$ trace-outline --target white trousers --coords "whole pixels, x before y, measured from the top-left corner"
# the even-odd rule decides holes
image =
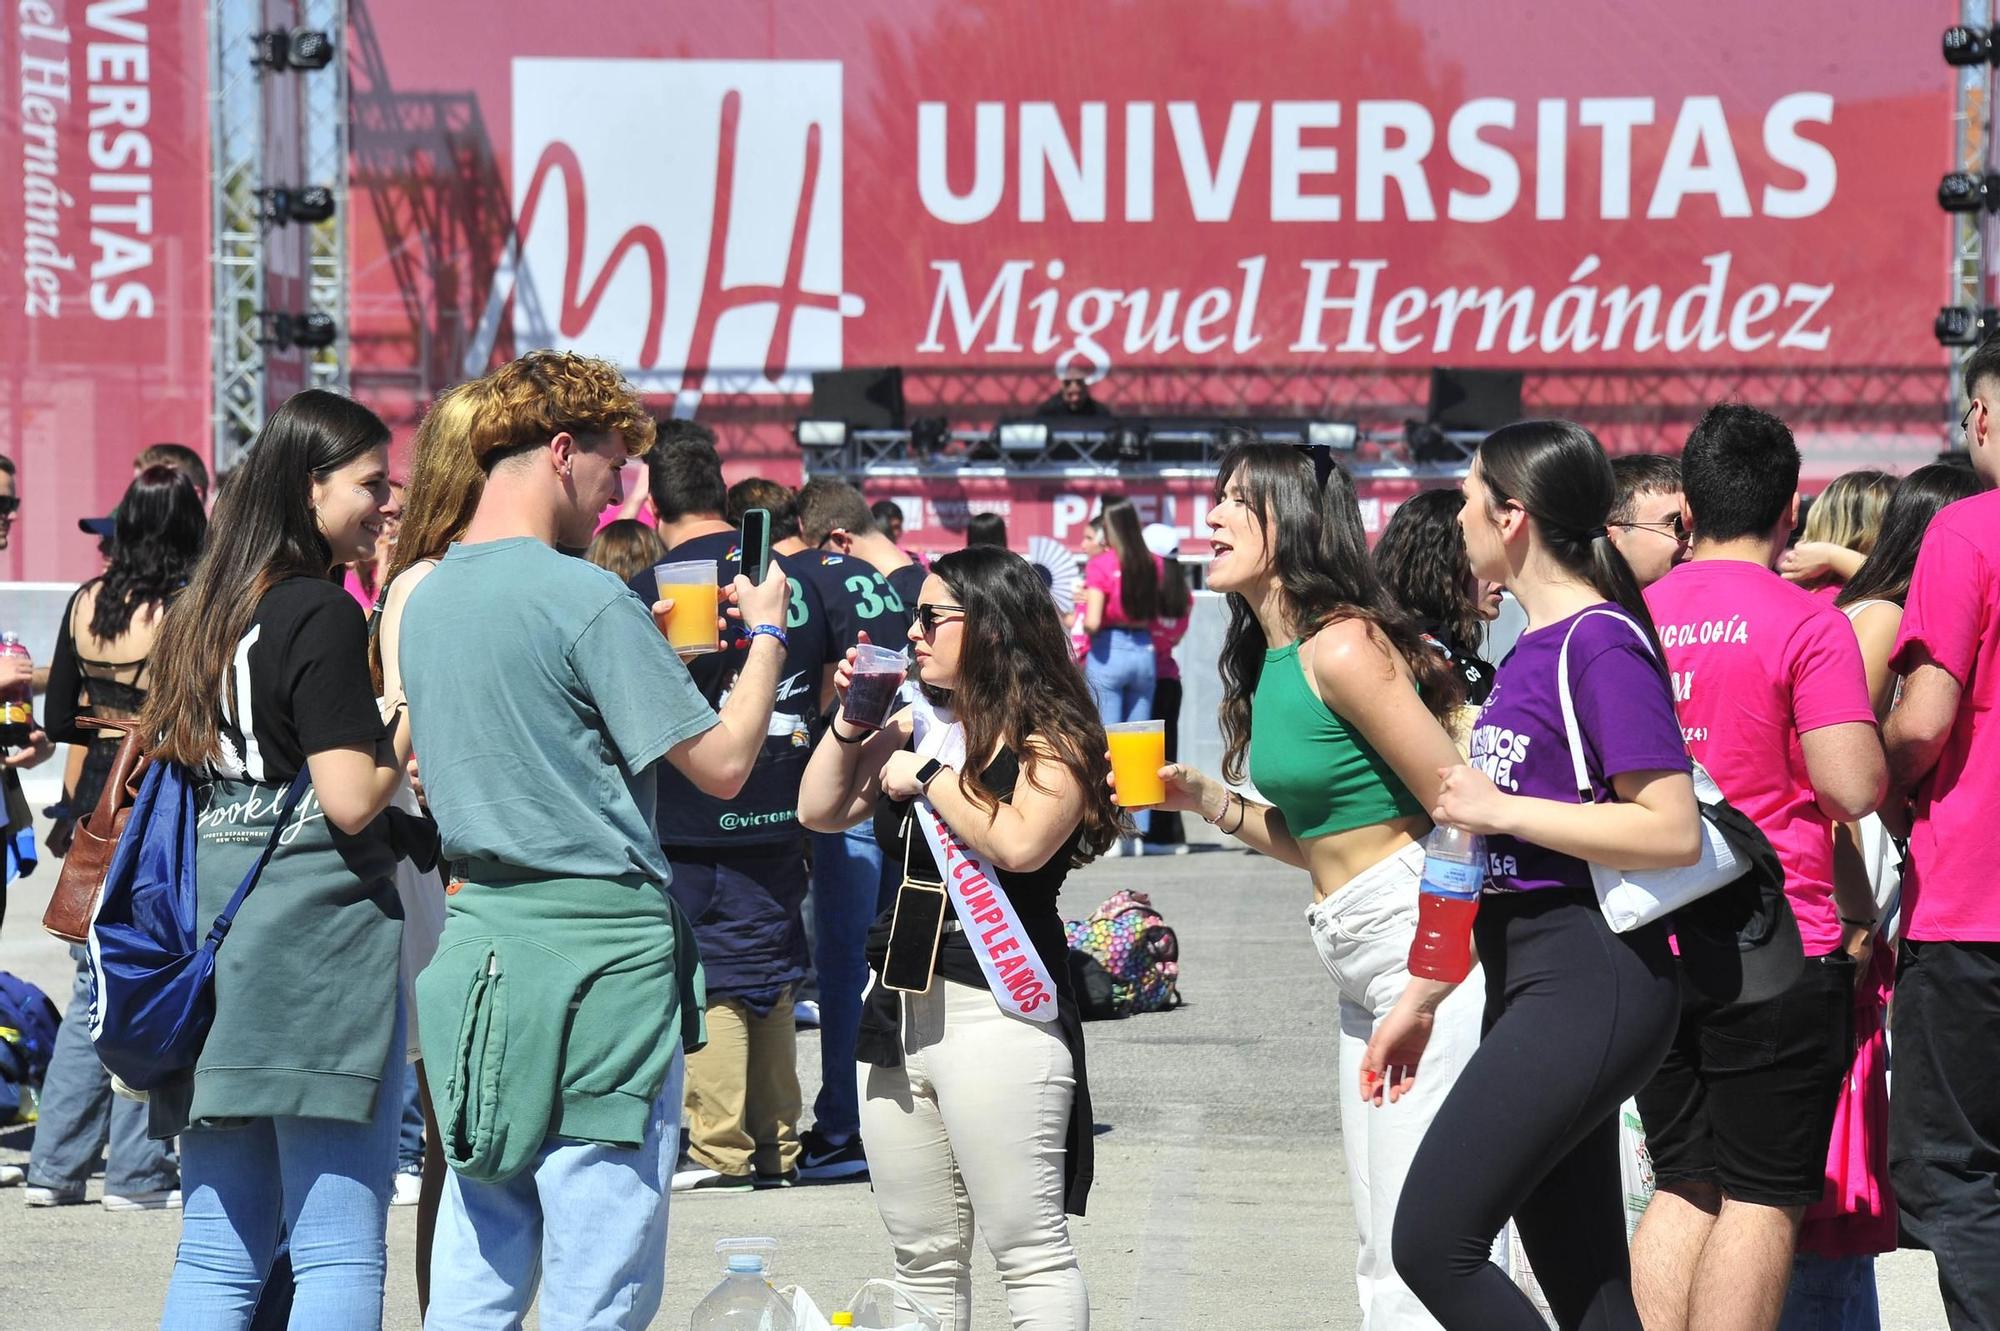
[[[1360,1064],[1377,1021],[1393,1007],[1408,981],[1407,956],[1415,934],[1423,859],[1422,845],[1413,844],[1367,869],[1305,913],[1315,946],[1338,989],[1341,1030],[1337,1088],[1346,1167],[1359,1244],[1356,1274],[1364,1331],[1432,1331],[1439,1326],[1398,1276],[1390,1254],[1395,1210],[1410,1163],[1437,1110],[1480,1041],[1484,978],[1477,967],[1440,1009],[1412,1091],[1393,1105],[1368,1106],[1359,1097]]]
[[[902,994],[902,1067],[887,1069],[859,1063],[860,1120],[877,1206],[894,1247],[898,1285],[942,1315],[942,1331],[967,1331],[971,1324],[971,1255],[975,1218],[999,1270],[1014,1331],[1086,1331],[1089,1318],[1087,1293],[1063,1209],[1065,1144],[1075,1087],[1073,1060],[1056,1027],[1007,1015],[988,991],[938,979],[925,994]]]

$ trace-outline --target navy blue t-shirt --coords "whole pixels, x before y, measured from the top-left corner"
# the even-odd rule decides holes
[[[790,590],[785,623],[788,640],[770,730],[759,759],[739,795],[726,801],[704,794],[668,763],[660,766],[657,812],[657,831],[662,845],[718,847],[760,845],[799,839],[803,834],[796,821],[799,787],[812,744],[811,726],[819,712],[819,695],[826,666],[840,658],[846,644],[836,646],[830,632],[831,621],[812,577],[814,554],[773,556],[787,575]],[[741,667],[743,628],[735,620],[723,635],[723,650],[687,659],[689,672],[711,704],[719,708]],[[719,585],[727,587],[738,573],[738,533],[728,531],[695,538],[670,549],[661,562],[684,559],[716,559]],[[631,588],[650,606],[658,597],[655,575],[650,568],[633,578]]]
[[[914,614],[915,594],[926,576],[922,568],[914,563],[885,576],[864,559],[827,552],[811,552],[805,557],[817,562],[812,574],[828,613],[832,634],[841,654],[856,643],[858,632],[866,630],[871,642],[879,645],[902,646]]]

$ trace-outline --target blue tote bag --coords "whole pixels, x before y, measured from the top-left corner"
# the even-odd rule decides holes
[[[309,771],[302,769],[284,796],[279,815],[264,849],[204,938],[200,932],[196,883],[196,781],[181,763],[156,761],[149,766],[110,864],[87,946],[92,983],[91,1038],[105,1067],[134,1090],[152,1090],[193,1070],[214,1017],[213,977],[216,953],[245,899],[268,864],[309,783]]]

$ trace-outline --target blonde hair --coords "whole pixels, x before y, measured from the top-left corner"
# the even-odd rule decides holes
[[[1885,510],[1897,484],[1897,477],[1879,470],[1856,470],[1839,476],[1827,485],[1809,508],[1801,540],[1828,542],[1867,556],[1873,550]]]
[[[490,396],[478,419],[471,442],[471,456],[485,470],[521,451],[546,444],[555,434],[617,434],[630,457],[644,455],[655,443],[656,425],[633,386],[607,361],[566,351],[540,350],[525,354],[489,373],[482,381]]]
[[[659,563],[666,553],[666,546],[652,527],[636,519],[618,519],[606,525],[591,542],[585,555],[587,561],[614,574],[623,582],[630,582],[633,577]]]
[[[492,398],[484,379],[460,383],[440,393],[413,437],[409,475],[397,539],[388,567],[375,586],[383,596],[405,569],[422,561],[438,559],[466,531],[483,493],[485,474],[472,455],[470,445],[481,413],[489,407]],[[370,637],[370,667],[378,693],[383,685],[379,635]]]

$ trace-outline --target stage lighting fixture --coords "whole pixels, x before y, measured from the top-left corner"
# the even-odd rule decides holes
[[[1143,426],[1127,425],[1118,428],[1114,434],[1115,454],[1122,461],[1138,462],[1146,460],[1151,451],[1149,434]]]
[[[1354,452],[1357,446],[1359,435],[1358,426],[1352,423],[1315,421],[1308,424],[1306,432],[1306,442],[1312,447],[1324,447],[1334,452],[1346,454]]]
[[[333,40],[329,34],[320,30],[301,28],[290,33],[288,63],[292,68],[307,71],[321,69],[331,63],[335,53]]]
[[[1416,463],[1459,463],[1465,460],[1466,452],[1453,443],[1442,428],[1430,422],[1408,421],[1405,426],[1405,443],[1410,459]]]
[[[330,315],[318,311],[302,313],[259,311],[263,330],[260,341],[281,351],[294,348],[316,350],[332,347],[337,339],[339,326]]]
[[[1971,66],[1987,63],[1996,59],[1990,31],[1962,25],[1955,25],[1943,31],[1942,50],[1945,61],[1952,66]]]
[[[1940,309],[1934,321],[1933,332],[1938,342],[1945,346],[1970,346],[1978,344],[1991,330],[2000,325],[2000,310],[1990,307],[1979,310],[1963,306],[1949,306]]]
[[[843,420],[813,419],[800,419],[795,424],[795,437],[800,449],[821,450],[838,450],[846,447],[848,440],[848,424]]]
[[[254,192],[260,203],[260,218],[268,225],[282,225],[288,223],[313,224],[329,220],[337,210],[332,190],[321,185],[300,189],[278,187],[262,188]]]
[[[1001,422],[996,432],[1000,452],[1004,455],[1036,455],[1047,451],[1050,438],[1050,428],[1045,421],[1021,420]]]
[[[1937,192],[1938,205],[1947,212],[1958,213],[1976,212],[1984,208],[1992,209],[2000,199],[2000,176],[1990,175],[1983,176],[1968,172],[1951,172],[1941,179]]]
[[[274,72],[286,69],[290,43],[290,35],[282,30],[258,32],[252,36],[253,52],[251,63],[255,68]]]

